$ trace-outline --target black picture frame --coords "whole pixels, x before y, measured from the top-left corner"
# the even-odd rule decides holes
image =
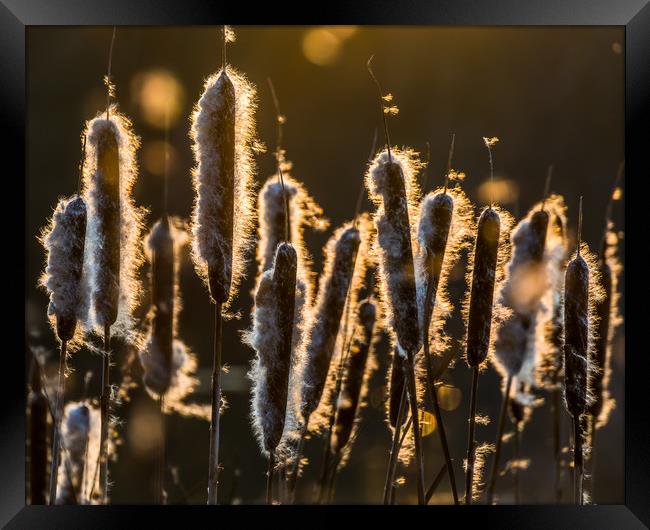
[[[483,525],[514,528],[643,528],[650,524],[650,433],[647,403],[647,343],[640,338],[646,310],[631,310],[648,291],[642,277],[647,267],[644,255],[633,256],[648,243],[646,228],[638,221],[643,218],[643,183],[648,181],[648,146],[650,86],[650,6],[646,0],[497,0],[477,2],[472,0],[406,1],[377,0],[333,1],[311,4],[309,10],[275,2],[252,6],[242,2],[216,3],[194,0],[111,0],[2,0],[0,7],[0,50],[2,70],[0,106],[3,115],[6,180],[22,184],[25,171],[25,136],[26,84],[25,45],[26,27],[34,25],[142,25],[249,23],[354,24],[488,25],[612,25],[625,27],[625,157],[627,184],[626,226],[629,256],[625,257],[627,277],[634,287],[626,298],[625,468],[625,505],[572,507],[568,506],[468,507],[436,506],[436,516],[453,517],[454,524],[469,524],[468,518],[478,518]],[[8,528],[78,528],[129,527],[139,518],[152,527],[160,521],[167,525],[195,524],[199,518],[221,525],[223,513],[239,518],[245,515],[243,508],[220,506],[215,511],[201,506],[165,507],[110,506],[106,507],[63,507],[25,506],[25,418],[24,359],[18,347],[4,351],[0,428],[0,521]],[[338,507],[296,507],[300,510],[326,510],[332,517],[341,511],[355,511],[363,517],[401,517],[396,511],[381,507]],[[5,333],[18,338],[19,321],[12,327],[5,318]],[[25,274],[20,259],[14,259],[12,274]],[[15,248],[20,248],[19,238],[32,237],[15,230]],[[427,514],[426,524],[439,524]],[[274,508],[274,517],[288,517]],[[269,509],[259,506],[252,511]],[[19,311],[12,311],[18,321]]]

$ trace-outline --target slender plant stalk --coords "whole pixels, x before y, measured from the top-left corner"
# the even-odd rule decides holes
[[[66,361],[67,341],[63,340],[60,347],[60,355],[58,371],[58,382],[53,422],[54,426],[53,430],[51,464],[49,490],[49,505],[54,505],[56,498],[58,470],[60,459],[60,437],[61,422],[63,414],[63,404],[65,388],[65,371]]]
[[[584,476],[582,442],[582,430],[579,417],[574,417],[573,423],[574,441],[574,503],[577,505],[583,505],[583,480]]]
[[[554,442],[555,484],[554,490],[555,494],[555,503],[560,504],[562,500],[562,486],[561,482],[562,468],[561,437],[560,431],[561,427],[561,417],[560,413],[561,401],[560,389],[556,387],[553,391],[552,399],[553,415],[553,438]]]
[[[166,487],[166,479],[167,457],[166,444],[167,428],[164,410],[164,395],[159,397],[159,405],[161,417],[161,443],[160,466],[159,472],[160,488],[160,504],[166,505],[168,497]]]
[[[102,369],[102,392],[100,400],[101,412],[100,457],[100,467],[99,472],[100,476],[101,494],[102,504],[107,504],[108,500],[108,443],[109,421],[111,389],[110,382],[110,325],[106,325],[104,329],[104,351]]]
[[[417,483],[418,504],[425,505],[424,474],[424,469],[419,421],[419,413],[417,405],[417,401],[415,377],[413,364],[411,360],[407,360],[403,366],[408,386],[407,394],[410,404],[413,425],[415,449],[416,464],[418,476]]]
[[[397,450],[397,456],[401,450],[404,441],[408,433],[412,423],[412,417],[409,415],[407,420],[402,429],[401,435],[398,443]],[[393,475],[393,479],[391,485],[389,504],[392,505],[395,503],[395,498],[397,487]]]
[[[442,446],[449,477],[453,497],[455,506],[459,504],[454,472],[441,411],[431,365],[428,335],[429,337],[430,320],[432,297],[437,289],[437,280],[434,287],[434,278],[430,275],[427,288],[427,293],[425,303],[426,308],[423,335],[423,349],[425,357],[427,383],[431,393],[440,441]]]
[[[444,477],[447,470],[447,465],[445,462],[435,477],[432,483],[428,489],[425,496],[426,503],[428,504],[436,490],[439,485]]]
[[[467,455],[466,488],[466,497],[465,502],[467,506],[472,504],[473,481],[473,477],[475,454],[475,425],[476,415],[477,395],[479,372],[479,365],[474,365],[473,370],[470,404],[469,429]]]
[[[221,395],[221,349],[222,327],[221,302],[215,302],[214,327],[213,372],[212,375],[212,401],[210,435],[209,466],[208,491],[208,505],[216,505],[219,474],[219,446]]]
[[[266,505],[273,505],[273,484],[274,474],[275,460],[275,456],[273,452],[269,452],[268,468],[267,475],[267,480]]]
[[[396,424],[395,425],[389,461],[384,489],[384,493],[383,502],[385,505],[390,504],[390,499],[391,491],[394,480],[398,459],[399,449],[400,431],[406,407],[406,386],[404,386],[401,395]]]
[[[508,404],[510,397],[510,392],[513,379],[512,374],[509,373],[507,378],[506,387],[502,399],[497,429],[497,437],[495,445],[495,452],[493,460],[487,493],[487,505],[492,505],[498,476],[500,455],[502,447],[502,441]]]

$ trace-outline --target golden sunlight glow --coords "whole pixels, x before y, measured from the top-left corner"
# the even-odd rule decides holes
[[[453,385],[443,384],[438,389],[438,397],[441,409],[448,411],[453,411],[460,405],[462,394],[461,390]]]
[[[131,95],[133,100],[139,108],[144,120],[153,126],[164,129],[166,124],[167,114],[169,112],[169,124],[173,125],[180,117],[185,97],[183,87],[177,79],[171,72],[161,69],[157,69],[138,73],[131,81]]]
[[[164,176],[165,166],[165,148],[167,145],[169,157],[169,164],[168,168],[170,173],[172,173],[176,163],[177,155],[175,148],[171,145],[163,141],[151,141],[143,144],[142,155],[143,168],[150,173],[157,176]]]
[[[507,179],[495,179],[494,182],[487,181],[481,184],[478,189],[479,201],[484,204],[490,203],[492,201],[498,204],[512,204],[516,202],[519,196],[519,187],[515,181]]]
[[[309,29],[303,37],[302,47],[304,55],[310,62],[319,66],[323,66],[330,65],[338,59],[341,53],[342,47],[342,40],[340,36],[328,29],[323,28]]]

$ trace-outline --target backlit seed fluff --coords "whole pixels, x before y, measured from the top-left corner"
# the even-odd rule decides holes
[[[88,306],[88,288],[86,278],[83,272],[87,217],[86,203],[80,195],[75,197],[60,200],[47,227],[43,229],[40,239],[46,251],[47,257],[47,265],[38,283],[48,291],[50,299],[47,313],[60,341],[72,341],[80,336],[81,332],[77,333],[78,323],[84,324],[87,318]]]
[[[306,299],[308,306],[313,302],[313,273],[311,269],[311,258],[304,242],[304,233],[306,228],[311,228],[317,231],[322,231],[326,229],[329,223],[323,216],[322,209],[309,194],[303,184],[289,174],[291,167],[289,163],[283,163],[283,175],[284,189],[286,193],[289,218],[289,226],[288,240],[294,247],[297,253],[298,263],[298,274],[303,280],[307,288]],[[284,240],[287,223],[285,217],[285,208],[283,188],[276,174],[270,176],[259,192],[258,204],[259,208],[259,219],[257,255],[258,269],[258,278],[265,271],[272,267],[276,249],[279,243]]]
[[[192,216],[193,258],[196,270],[207,286],[214,301],[228,305],[236,294],[238,286],[244,273],[247,253],[250,246],[255,217],[252,192],[255,167],[253,161],[255,94],[255,87],[240,73],[230,66],[208,77],[204,85],[204,90],[192,114],[191,135],[196,166],[193,170],[195,198]]]
[[[479,216],[477,224],[477,234],[474,245],[468,258],[466,281],[468,286],[462,307],[463,318],[466,325],[465,347],[466,360],[470,366],[481,366],[487,358],[490,358],[494,348],[496,323],[503,317],[503,310],[496,303],[497,296],[505,277],[505,266],[510,256],[510,232],[514,221],[511,214],[495,205],[483,209]]]
[[[374,251],[379,264],[382,294],[381,298],[385,305],[384,312],[391,326],[395,331],[400,354],[410,358],[419,350],[420,344],[413,251],[415,246],[416,232],[415,224],[419,192],[416,176],[421,164],[414,151],[391,148],[391,162],[386,150],[380,152],[370,164],[365,181],[370,197],[377,207],[373,217],[377,235]]]
[[[318,406],[322,396],[342,319],[348,290],[353,279],[356,257],[361,242],[360,231],[348,223],[338,228],[330,238],[323,251],[325,263],[319,284],[319,291],[308,320],[305,348],[300,361],[300,414],[304,428],[308,428],[310,417]]]
[[[592,358],[598,322],[597,307],[604,295],[596,258],[589,250],[588,246],[583,242],[580,247],[580,253],[574,255],[567,265],[565,280],[564,305],[564,331],[565,403],[568,411],[576,419],[584,414],[593,401],[590,381],[595,367],[588,360]]]
[[[86,240],[86,258],[89,275],[93,327],[97,333],[103,334],[105,326],[111,326],[111,334],[134,340],[132,313],[140,298],[141,290],[138,272],[143,260],[142,245],[142,220],[146,210],[135,206],[131,193],[137,176],[136,151],[139,145],[139,140],[132,130],[130,121],[112,105],[109,120],[105,119],[105,111],[86,123],[87,144],[83,175],[84,195],[89,209]]]
[[[256,295],[252,330],[246,335],[246,340],[256,352],[249,374],[252,384],[251,414],[254,428],[261,450],[266,454],[274,452],[279,444],[285,425],[292,351],[292,338],[296,295],[297,253],[290,243],[281,243],[277,248],[272,268],[266,271],[260,280]]]
[[[194,416],[205,419],[210,418],[207,405],[186,403],[186,398],[192,393],[198,382],[194,374],[197,364],[195,357],[178,336],[178,317],[182,308],[179,285],[180,257],[190,238],[178,218],[167,218],[166,216],[155,223],[145,242],[146,256],[151,265],[150,273],[152,306],[147,316],[148,331],[146,339],[139,351],[139,357],[143,370],[143,383],[149,394],[156,399],[164,394],[164,412],[169,413],[173,411],[183,415]]]
[[[100,409],[87,402],[71,402],[66,405],[62,422],[62,453],[58,473],[56,504],[95,504],[99,502],[99,477],[96,470],[99,453],[100,437]],[[114,443],[109,443],[109,452],[114,452]],[[95,486],[92,497],[93,482]]]

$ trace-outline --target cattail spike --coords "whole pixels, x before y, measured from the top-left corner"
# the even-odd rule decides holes
[[[110,120],[110,107],[112,92],[112,85],[111,78],[112,66],[113,52],[116,33],[116,26],[113,26],[113,30],[110,44],[108,60],[106,80],[105,80],[107,89],[106,108],[106,120]]]
[[[82,148],[82,153],[81,158],[79,162],[78,169],[77,197],[81,196],[83,174],[85,158],[86,149],[87,135],[83,133]]]
[[[375,55],[372,55],[367,62],[367,68],[370,75],[372,79],[376,86],[378,93],[383,124],[385,136],[387,153],[389,162],[392,162],[391,151],[391,145],[385,109],[383,92],[381,86],[374,73],[371,67],[371,63]]]
[[[553,175],[554,165],[550,164],[547,169],[547,173],[546,177],[544,190],[543,197],[540,209],[542,211],[544,210],[549,193],[551,180]]]
[[[581,246],[582,229],[583,211],[583,196],[581,195],[579,199],[579,214],[578,225],[577,240],[577,244],[576,248],[577,256],[580,256]]]
[[[453,158],[455,146],[455,139],[456,133],[452,133],[452,137],[449,150],[448,157],[447,169],[445,177],[444,188],[445,194],[448,187],[448,183],[449,177],[451,170],[451,166]]]

